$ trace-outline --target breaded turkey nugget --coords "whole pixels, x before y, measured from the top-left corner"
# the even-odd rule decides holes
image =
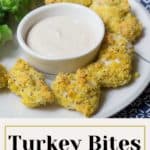
[[[132,78],[133,72],[132,68],[133,56],[133,48],[131,44],[123,37],[120,35],[115,34],[107,33],[105,37],[104,41],[100,50],[99,58],[98,59],[96,63],[90,65],[86,68],[91,76],[92,76],[97,83],[101,84],[102,87],[109,87],[113,88],[117,87],[122,86],[130,82]]]
[[[22,97],[22,103],[28,107],[37,107],[48,104],[50,103],[50,104],[54,102],[54,96],[52,92],[45,82],[44,79],[44,75],[38,72],[26,63],[24,60],[20,59],[19,59],[15,65],[11,70],[9,73],[8,85],[10,90],[16,94]]]
[[[116,6],[120,8],[125,12],[129,12],[130,10],[130,6],[128,2],[128,0],[93,0],[93,1],[92,5],[93,4],[97,5],[95,4],[100,5],[104,5],[107,6],[105,5],[110,6]]]
[[[128,0],[93,0],[93,3],[96,3],[100,5],[104,5],[115,6],[113,5],[117,6],[121,6],[123,7],[127,6],[125,7],[130,8],[130,6],[128,2]]]
[[[129,41],[134,42],[141,36],[142,32],[142,26],[137,18],[132,14],[130,9],[122,9],[124,8],[117,5],[116,5],[102,4],[94,3],[91,5],[91,9],[93,9],[103,20],[105,24],[107,31],[120,34],[127,38]]]
[[[87,73],[86,74],[86,70],[78,70],[75,74],[73,73],[67,74],[62,73],[58,74],[55,80],[52,84],[52,89],[54,92],[58,104],[68,109],[74,110],[82,113],[86,116],[89,117],[95,113],[98,110],[100,102],[101,94],[100,90],[100,86],[90,79]]]
[[[6,70],[4,66],[0,64],[0,89],[3,88],[7,87],[8,81],[8,75]]]
[[[122,20],[119,25],[118,28],[119,26],[118,31],[116,28],[116,32],[120,31],[118,32],[123,35],[125,37],[130,41],[135,42],[142,34],[142,26],[139,22],[137,18],[131,13],[128,13]]]
[[[122,10],[122,9],[118,7],[114,6],[111,6],[111,7],[107,5],[101,5],[93,4],[92,6],[91,4],[91,9],[93,9],[103,20],[105,24],[106,28],[109,32],[115,32],[118,28],[118,23],[121,22],[121,18],[124,17],[124,13],[127,13],[123,11]]]
[[[60,2],[67,2],[76,3],[87,6],[90,6],[92,2],[92,0],[45,0],[45,4],[53,3]]]

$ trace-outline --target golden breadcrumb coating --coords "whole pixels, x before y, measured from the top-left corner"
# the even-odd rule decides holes
[[[58,74],[56,78],[53,82],[52,85],[52,89],[54,92],[58,104],[68,109],[75,110],[82,113],[86,116],[89,117],[95,113],[98,109],[100,104],[101,93],[100,90],[100,86],[91,80],[88,76],[86,72],[86,70],[81,70],[79,69],[76,73],[72,73],[68,74],[62,73]]]
[[[132,70],[133,52],[133,48],[131,44],[123,37],[120,35],[115,34],[107,33],[105,37],[104,41],[100,50],[98,61],[93,64],[90,65],[86,68],[91,76],[92,76],[97,83],[101,84],[102,87],[109,87],[113,88],[117,87],[122,86],[130,82],[132,78],[133,73]]]
[[[113,5],[114,6],[120,9],[121,11],[121,13],[126,13],[130,11],[131,10],[130,6],[128,2],[128,0],[93,0],[92,4],[91,5],[91,6],[95,5],[96,6],[108,6],[110,9],[110,11],[112,6],[113,9]],[[109,7],[110,5],[111,7]]]
[[[106,32],[102,45],[99,51],[99,54],[101,58],[101,54],[105,51],[104,50],[110,47],[117,47],[120,49],[114,49],[114,51],[120,52],[118,51],[123,51],[130,55],[131,56],[133,55],[134,49],[133,44],[126,39],[125,37],[120,34],[113,33],[107,32]]]
[[[110,51],[112,52],[103,55],[102,58],[102,62],[104,58],[104,64],[103,69],[102,69],[104,73],[103,77],[101,81],[101,83],[103,86],[104,87],[111,87],[113,88],[125,85],[129,83],[131,81],[132,77],[132,61],[131,57],[127,54],[123,52],[116,53],[115,51]]]
[[[60,2],[67,2],[76,3],[87,6],[90,6],[92,2],[92,0],[45,0],[45,4],[53,3]]]
[[[91,4],[105,5],[111,6],[115,6],[119,7],[123,10],[127,12],[131,11],[130,10],[130,6],[128,2],[128,0],[93,0],[93,3]]]
[[[131,13],[128,13],[122,20],[119,25],[118,28],[119,26],[118,30],[119,28],[119,33],[123,35],[125,37],[130,41],[135,42],[140,36],[141,38],[142,30],[142,26],[139,22],[137,18]],[[116,32],[118,31],[117,29]]]
[[[3,88],[7,87],[8,81],[8,75],[6,70],[4,66],[0,64],[0,89]]]
[[[110,32],[115,32],[118,28],[118,23],[121,22],[122,17],[124,17],[124,14],[127,12],[121,11],[123,10],[119,7],[114,6],[102,5],[93,4],[91,5],[91,9],[92,9],[101,17],[105,24],[106,29]]]
[[[111,5],[105,0],[104,1],[107,3],[103,3],[103,1],[104,0],[100,1],[101,4],[95,2],[89,7],[92,9],[102,18],[105,24],[107,31],[115,33],[118,33],[122,35],[129,40],[129,41],[134,42],[141,36],[142,32],[142,26],[138,19],[137,20],[136,16],[131,13],[131,10],[129,6],[128,1],[124,1],[126,2],[119,5],[112,2],[114,1],[109,0],[115,5]],[[125,9],[124,9],[123,5],[126,5]]]
[[[9,73],[8,86],[11,91],[18,95],[22,97],[22,103],[28,107],[37,107],[51,103],[55,102],[54,101],[54,96],[52,92],[48,86],[46,84],[44,80],[44,75],[38,72],[26,63],[24,60],[20,59],[19,59],[15,65],[11,70]]]

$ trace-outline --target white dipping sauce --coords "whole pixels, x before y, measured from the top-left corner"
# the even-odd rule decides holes
[[[75,18],[67,16],[56,16],[54,17],[50,17],[43,20],[42,20],[31,28],[29,32],[26,40],[29,47],[34,51],[45,57],[58,58],[66,58],[78,56],[82,54],[84,54],[89,51],[95,47],[98,40],[99,40],[94,25],[89,22],[85,22],[85,19],[78,17],[80,18]]]

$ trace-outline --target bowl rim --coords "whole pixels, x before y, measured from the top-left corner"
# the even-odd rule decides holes
[[[93,11],[87,7],[79,4],[64,2],[60,3],[55,3],[42,6],[33,10],[24,17],[19,24],[17,30],[17,40],[19,44],[21,47],[21,49],[30,55],[39,59],[50,61],[49,60],[55,61],[62,60],[68,60],[77,59],[85,56],[91,53],[97,49],[99,47],[103,40],[105,33],[105,26],[103,21],[100,16],[97,15],[96,12]],[[83,9],[94,15],[96,19],[98,19],[100,26],[102,32],[100,36],[99,34],[99,40],[95,45],[93,48],[87,50],[85,53],[74,56],[64,57],[60,58],[54,57],[47,57],[43,55],[41,55],[37,52],[31,50],[31,49],[26,43],[23,37],[22,36],[22,32],[24,28],[24,24],[28,22],[30,18],[34,18],[33,17],[41,12],[46,11],[54,7],[62,7],[60,6],[70,7],[74,7],[78,8]]]

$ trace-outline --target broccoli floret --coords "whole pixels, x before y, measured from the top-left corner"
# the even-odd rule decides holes
[[[0,0],[0,2],[2,9],[6,11],[7,13],[8,11],[10,15],[11,13],[14,17],[15,15],[16,20],[19,21],[20,21],[20,20],[30,9],[30,5],[31,7],[32,0]]]
[[[0,46],[4,44],[8,41],[12,39],[12,32],[10,28],[9,29],[8,25],[0,25]]]
[[[19,6],[19,1],[21,0],[0,0],[1,5],[2,9],[9,12],[13,12],[17,11]]]
[[[7,24],[8,18],[6,17],[10,17],[9,16],[14,19],[15,17],[15,21],[18,22],[23,18],[21,17],[25,17],[23,16],[32,9],[34,5],[35,5],[41,0],[0,0],[0,46],[6,42],[7,41],[12,39],[12,32],[10,28],[9,28]]]

